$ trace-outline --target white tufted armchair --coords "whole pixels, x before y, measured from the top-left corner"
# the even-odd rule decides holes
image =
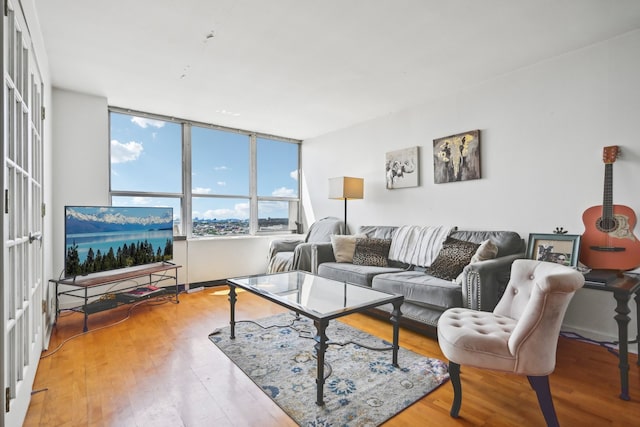
[[[546,422],[548,426],[557,426],[558,422],[549,388],[548,376],[555,368],[557,342],[562,322],[568,305],[576,290],[584,285],[584,276],[572,268],[553,263],[531,260],[519,259],[514,261],[509,282],[504,294],[493,312],[482,312],[461,308],[455,308],[445,311],[439,320],[437,329],[440,348],[449,361],[450,378],[454,389],[454,399],[450,413],[452,417],[458,417],[461,401],[460,365],[464,365],[513,373],[526,376],[535,391]]]

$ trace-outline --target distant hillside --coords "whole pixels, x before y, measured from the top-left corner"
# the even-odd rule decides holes
[[[173,230],[173,219],[169,217],[137,216],[126,216],[119,212],[110,210],[105,212],[85,212],[69,209],[65,220],[66,234],[97,233],[103,232],[134,231]]]

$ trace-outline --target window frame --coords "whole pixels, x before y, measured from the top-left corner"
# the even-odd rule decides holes
[[[297,206],[297,215],[295,219],[297,223],[301,222],[302,209],[301,190],[301,140],[207,123],[134,110],[113,106],[108,106],[109,138],[108,142],[109,150],[108,164],[109,174],[109,200],[112,205],[114,197],[155,197],[174,198],[179,199],[181,223],[180,232],[175,237],[190,239],[199,239],[233,237],[245,237],[276,234],[297,234],[297,229],[278,230],[274,231],[259,229],[258,203],[264,201],[274,201],[295,202]],[[192,180],[192,144],[191,131],[193,126],[226,132],[238,133],[249,137],[249,195],[219,194],[196,194],[196,198],[233,199],[247,199],[250,205],[249,230],[247,234],[215,236],[193,236],[193,230],[192,205],[193,201]],[[111,175],[111,113],[121,114],[169,122],[181,125],[182,153],[182,193],[112,190]],[[285,143],[297,144],[297,197],[257,196],[257,142],[259,138],[272,140]]]

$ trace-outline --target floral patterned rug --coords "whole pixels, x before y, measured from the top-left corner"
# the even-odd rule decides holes
[[[314,346],[315,328],[312,321],[303,317],[296,319],[293,314],[285,313],[253,322],[236,322],[236,340],[230,340],[228,326],[213,333],[208,337],[295,421],[302,426],[375,426],[381,424],[447,381],[449,377],[446,362],[422,356],[401,347],[398,356],[399,369],[391,365],[392,351],[374,351],[366,347],[381,348],[391,345],[385,341],[335,320],[330,323],[327,333],[330,343],[325,355],[325,367],[324,406],[316,405],[316,380],[317,365]]]

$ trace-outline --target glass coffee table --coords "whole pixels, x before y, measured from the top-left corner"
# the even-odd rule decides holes
[[[324,405],[323,392],[325,379],[324,372],[325,363],[324,359],[329,340],[326,334],[326,330],[331,320],[390,303],[394,306],[390,318],[393,328],[393,344],[387,350],[392,350],[392,364],[398,368],[399,328],[400,308],[405,297],[375,290],[371,288],[324,278],[300,271],[289,272],[227,279],[230,290],[229,294],[230,310],[230,338],[235,339],[235,321],[236,288],[240,288],[284,307],[312,320],[316,329],[315,346],[317,357],[317,405]]]

